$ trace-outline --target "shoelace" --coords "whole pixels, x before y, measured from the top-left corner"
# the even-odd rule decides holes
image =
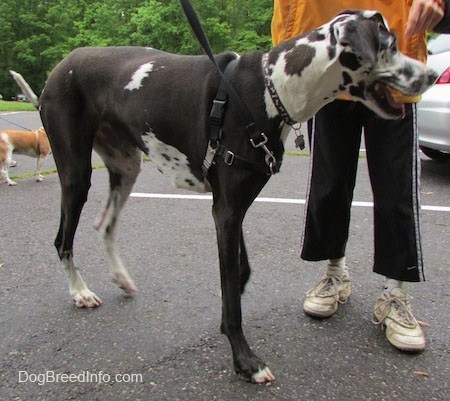
[[[337,276],[325,275],[321,280],[318,285],[311,289],[306,293],[307,296],[314,295],[321,297],[333,296],[337,297],[337,301],[342,304],[347,303],[347,298],[344,302],[339,299],[339,294],[338,285],[344,283],[343,277]],[[326,292],[330,292],[329,294]]]
[[[418,324],[412,313],[410,308],[406,297],[402,298],[393,295],[389,293],[384,293],[383,295],[384,299],[379,307],[380,307],[382,311],[381,316],[377,320],[373,319],[373,324],[384,324],[385,319],[388,317],[397,323],[405,327],[409,327],[410,328],[414,327]],[[396,312],[395,318],[393,317],[391,311],[392,307]]]

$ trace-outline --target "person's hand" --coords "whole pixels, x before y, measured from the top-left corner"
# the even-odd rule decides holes
[[[444,12],[439,3],[435,0],[414,0],[408,16],[405,32],[406,37],[408,38],[415,34],[424,32],[428,30],[432,30],[438,22],[442,19]]]

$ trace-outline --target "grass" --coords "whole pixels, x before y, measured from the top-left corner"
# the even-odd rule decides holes
[[[36,110],[35,106],[31,103],[27,102],[23,102],[9,101],[0,100],[0,112],[10,112],[31,111],[36,111]]]
[[[13,179],[21,179],[33,177],[35,176],[35,172],[33,171],[29,171],[31,172],[27,172],[18,174],[10,174],[10,178]],[[45,170],[41,171],[41,175],[46,175],[53,174],[57,172],[57,168],[52,168]],[[103,168],[106,166],[102,163],[97,163],[92,166],[93,171],[94,170]]]
[[[310,154],[309,150],[304,150],[302,151],[286,151],[285,154],[287,156],[309,156]]]
[[[12,180],[17,179],[23,179],[33,177],[36,175],[34,171],[31,171],[29,172],[17,174],[10,174],[9,176]],[[43,175],[46,175],[53,174],[57,172],[56,168],[54,168],[50,169],[41,171],[42,176]]]

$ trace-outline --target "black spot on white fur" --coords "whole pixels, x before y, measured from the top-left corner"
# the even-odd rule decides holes
[[[342,66],[347,68],[353,71],[355,71],[362,67],[357,57],[353,52],[344,51],[339,55],[339,60]]]
[[[350,88],[350,94],[354,97],[361,99],[365,99],[365,93],[364,95],[365,89],[365,84],[362,82],[360,82],[356,85],[352,85]]]
[[[307,35],[307,38],[309,42],[320,42],[325,40],[326,38],[326,36],[324,34],[317,30],[314,30]]]
[[[329,59],[332,60],[336,57],[336,47],[334,46],[329,46],[327,47],[328,55]]]
[[[316,49],[312,46],[302,44],[294,47],[287,57],[285,69],[286,74],[291,75],[297,75],[301,76],[302,71],[311,64],[316,54]]]
[[[352,83],[353,81],[351,75],[349,74],[345,71],[342,73],[344,82],[343,83],[344,86],[348,86],[347,85]]]

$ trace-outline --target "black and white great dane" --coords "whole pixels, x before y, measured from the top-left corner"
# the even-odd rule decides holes
[[[50,141],[62,188],[61,217],[55,245],[69,280],[70,293],[76,307],[98,307],[101,303],[100,298],[88,288],[74,262],[73,243],[78,221],[90,187],[92,149],[96,151],[104,161],[110,175],[110,191],[106,206],[96,226],[104,241],[112,270],[113,281],[127,293],[134,293],[136,287],[120,259],[115,242],[117,219],[141,169],[142,151],[158,169],[169,177],[175,186],[201,192],[211,189],[213,196],[212,212],[217,231],[222,293],[222,312],[221,331],[228,336],[232,349],[235,371],[244,379],[258,383],[273,381],[274,377],[265,362],[251,351],[242,330],[241,299],[250,271],[242,230],[242,223],[247,210],[270,177],[270,170],[266,169],[267,152],[251,144],[234,104],[230,102],[225,113],[221,142],[227,149],[225,157],[215,157],[205,179],[201,168],[209,147],[209,115],[220,81],[219,75],[207,57],[179,55],[142,47],[77,48],[57,65],[51,73],[39,101],[41,118]],[[243,101],[247,104],[258,127],[267,137],[267,146],[279,166],[282,159],[285,140],[290,128],[280,116],[279,102],[294,121],[306,121],[323,106],[343,93],[362,103],[386,119],[402,118],[403,105],[395,101],[389,93],[387,86],[412,97],[421,94],[436,80],[436,74],[421,63],[398,52],[395,36],[389,32],[382,16],[378,12],[349,10],[337,15],[328,23],[310,32],[282,43],[268,52],[252,51],[239,57],[234,53],[216,55],[216,61],[223,70],[231,60],[240,59],[230,82]],[[27,86],[20,75],[15,75],[19,85]],[[34,93],[25,87],[24,91],[31,99]]]

